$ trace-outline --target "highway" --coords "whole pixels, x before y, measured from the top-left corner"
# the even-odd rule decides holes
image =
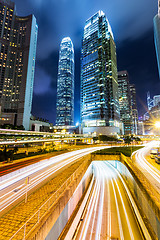
[[[26,190],[30,193],[53,177],[54,177],[57,172],[63,168],[76,161],[81,157],[82,157],[90,153],[100,149],[107,148],[103,146],[99,147],[96,147],[84,149],[79,150],[59,155],[39,162],[33,164],[5,175],[0,178],[0,189],[1,193],[0,200],[0,209],[1,215],[12,207],[20,201],[25,196],[26,192]],[[25,181],[29,177],[28,183]]]
[[[160,191],[160,171],[155,167],[147,161],[147,158],[149,154],[151,149],[154,147],[159,147],[160,142],[158,141],[154,141],[150,143],[149,143],[143,148],[137,151],[136,150],[135,157],[135,162],[134,162],[136,165],[146,177],[150,182],[156,189],[159,193]],[[153,161],[155,161],[154,159]]]
[[[98,240],[102,239],[109,240],[113,239],[115,240],[119,239],[124,240],[132,240],[151,239],[140,215],[133,199],[124,181],[119,173],[111,165],[106,162],[97,162],[93,162],[94,174],[94,183],[91,192],[89,200],[85,208],[81,212],[81,217],[77,223],[76,231],[74,233],[72,238],[70,231],[66,236],[65,240],[73,239],[80,240]],[[71,224],[71,228],[73,227]]]

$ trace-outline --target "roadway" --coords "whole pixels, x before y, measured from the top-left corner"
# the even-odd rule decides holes
[[[134,163],[145,176],[155,188],[160,194],[160,171],[154,166],[150,163],[149,162],[147,159],[149,157],[150,151],[153,147],[159,147],[159,141],[154,141],[150,143],[149,143],[143,148],[137,151],[133,154],[133,159],[135,159]],[[154,159],[153,161],[155,161]]]
[[[84,209],[82,209],[81,213],[80,218],[77,222],[77,226],[72,238],[69,231],[64,240],[74,239],[79,240],[101,240],[99,239],[112,240],[110,239],[117,240],[119,239],[124,240],[132,240],[151,239],[140,215],[133,199],[124,181],[116,169],[106,162],[93,162],[94,174],[94,182],[88,202]],[[70,229],[73,227],[71,224]]]
[[[0,215],[2,215],[12,207],[23,199],[27,191],[31,193],[50,179],[54,177],[57,173],[63,169],[63,170],[71,164],[76,161],[80,158],[90,153],[100,149],[107,148],[103,146],[99,147],[96,147],[83,149],[63,154],[32,164],[28,166],[12,172],[1,177],[0,180],[0,190],[1,194],[0,199]],[[29,176],[29,180],[27,184],[26,180]]]

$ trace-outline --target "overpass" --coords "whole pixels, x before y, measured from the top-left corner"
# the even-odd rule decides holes
[[[74,134],[60,133],[40,132],[30,131],[16,130],[4,129],[0,129],[0,146],[9,145],[17,145],[29,143],[38,143],[57,142],[70,142],[74,141],[76,144],[76,141],[80,140],[83,142],[90,142],[90,144],[93,140],[93,136],[88,134]]]

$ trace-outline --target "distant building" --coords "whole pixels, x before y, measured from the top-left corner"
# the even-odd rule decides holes
[[[83,133],[94,133],[92,132],[100,133],[108,135],[112,134],[116,134],[120,132],[120,120],[119,103],[118,92],[117,69],[116,46],[114,40],[113,34],[109,23],[103,11],[98,11],[86,21],[84,29],[83,42],[82,40],[81,63],[81,121],[82,125]]]
[[[160,95],[155,95],[153,98],[154,106],[157,106],[160,102]]]
[[[52,127],[53,130],[53,124],[51,124],[46,120],[39,118],[41,119],[31,116],[30,121],[30,125],[29,130],[39,132],[49,132]]]
[[[120,118],[124,125],[124,134],[127,135],[128,135],[133,133],[133,125],[132,120],[133,122],[132,115],[131,97],[130,89],[129,78],[128,72],[126,71],[122,71],[118,72],[118,81],[119,95],[120,113]],[[135,100],[133,96],[133,105],[135,105]]]
[[[154,102],[152,98],[151,100],[150,93],[148,90],[147,95],[147,102],[148,110],[149,112],[154,105]]]
[[[149,115],[150,119],[154,120],[152,121],[159,120],[160,120],[160,104],[159,102],[156,106],[152,107],[153,108],[149,111]]]
[[[131,99],[132,115],[133,129],[133,133],[137,135],[138,133],[138,113],[137,106],[136,93],[136,89],[134,84],[130,84],[130,91]]]
[[[143,121],[139,120],[138,123],[137,134],[140,135],[144,135],[145,131],[144,133],[144,125]]]
[[[160,0],[158,0],[158,14],[155,16],[153,21],[154,25],[154,34],[155,46],[157,58],[158,67],[159,73],[159,78],[160,76]]]
[[[59,58],[58,69],[57,90],[57,96],[56,115],[56,125],[59,126],[70,126],[74,125],[74,51],[73,44],[70,38],[66,37],[65,39],[64,37],[60,45]]]
[[[8,0],[0,0],[0,56],[0,103],[1,107],[0,120],[0,125],[7,124],[12,124],[16,126],[23,125],[26,130],[29,130],[29,126],[32,103],[33,88],[34,78],[35,64],[36,52],[37,40],[38,28],[35,17],[31,15],[24,17],[17,17],[16,12],[15,4]]]

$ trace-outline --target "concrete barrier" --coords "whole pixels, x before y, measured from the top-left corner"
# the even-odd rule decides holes
[[[79,168],[78,175],[76,175],[76,177],[71,178],[72,180],[71,182],[65,190],[63,194],[59,198],[52,208],[49,212],[47,212],[45,216],[33,230],[31,234],[26,237],[26,239],[33,240],[45,240],[43,239],[50,240],[54,240],[58,239],[59,236],[70,217],[82,195],[86,188],[87,188],[90,181],[92,177],[92,168],[90,167],[89,166],[91,162],[89,157],[88,156],[84,157],[83,156],[84,161]]]

